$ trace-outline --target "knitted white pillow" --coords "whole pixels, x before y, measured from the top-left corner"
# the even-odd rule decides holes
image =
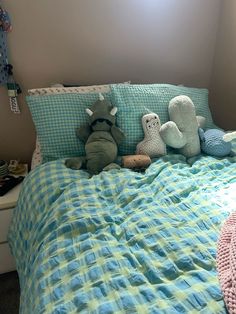
[[[106,93],[110,91],[110,84],[98,85],[85,86],[73,87],[64,87],[64,86],[60,84],[56,84],[51,87],[46,88],[42,88],[32,89],[28,90],[28,94],[31,96],[35,96],[40,95],[38,96],[47,95],[57,94],[76,93],[82,94],[91,93]],[[130,84],[130,81],[129,81],[121,83],[116,83],[119,84]]]

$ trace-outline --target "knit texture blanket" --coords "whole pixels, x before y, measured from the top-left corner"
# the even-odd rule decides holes
[[[18,203],[15,209],[8,237],[10,246],[16,261],[16,265],[20,280],[21,292],[20,314],[70,314],[74,313],[91,314],[196,314],[226,314],[216,269],[216,254],[218,237],[223,223],[235,209],[236,199],[236,176],[235,171],[236,157],[218,159],[208,156],[198,156],[190,165],[182,155],[169,154],[154,161],[143,174],[125,169],[104,172],[90,178],[87,172],[81,170],[77,171],[66,168],[63,160],[48,162],[37,167],[24,179]]]
[[[217,266],[221,287],[224,297],[225,302],[230,314],[236,313],[236,212],[233,212],[229,217],[224,224],[222,228],[221,234],[218,245],[217,258]]]

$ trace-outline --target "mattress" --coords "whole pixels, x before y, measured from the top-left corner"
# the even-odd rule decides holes
[[[35,168],[24,180],[18,203],[15,209],[9,233],[9,241],[12,252],[15,258],[20,280],[21,292],[20,313],[28,314],[51,313],[103,313],[191,313],[222,314],[226,312],[216,269],[216,254],[217,242],[222,224],[235,209],[236,199],[236,157],[220,159],[205,156],[201,156],[187,160],[182,155],[170,154],[153,162],[145,172],[136,172],[125,169],[104,172],[90,178],[86,171],[66,169],[63,159],[46,163]]]

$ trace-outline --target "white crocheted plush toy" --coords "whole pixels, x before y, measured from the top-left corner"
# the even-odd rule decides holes
[[[142,125],[145,137],[144,138],[137,146],[136,149],[136,154],[142,154],[147,155],[152,158],[161,156],[166,154],[166,145],[162,139],[159,133],[159,132],[161,125],[160,120],[158,115],[154,113],[150,113],[145,115],[142,117]]]

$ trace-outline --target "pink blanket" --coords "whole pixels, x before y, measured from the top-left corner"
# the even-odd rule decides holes
[[[223,226],[218,244],[217,259],[217,269],[219,274],[219,278],[222,291],[224,295],[224,299],[228,310],[230,314],[236,314],[236,212],[233,212],[226,221]]]

